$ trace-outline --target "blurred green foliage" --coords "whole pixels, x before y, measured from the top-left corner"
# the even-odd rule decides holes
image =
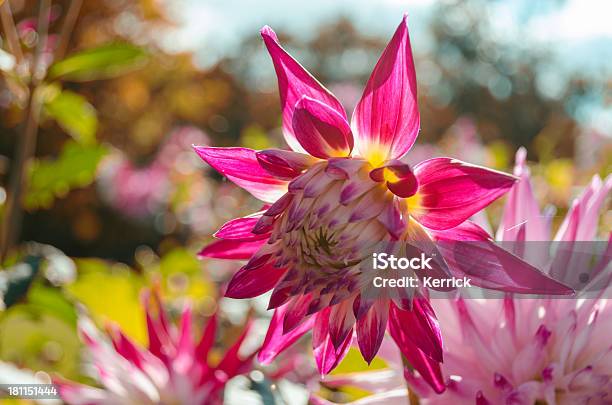
[[[104,79],[118,76],[141,66],[146,62],[147,54],[144,49],[129,43],[110,43],[94,48],[75,53],[68,57],[53,64],[49,69],[48,76],[49,80],[63,79],[69,81],[84,81]]]
[[[36,159],[31,168],[29,186],[24,205],[29,208],[50,207],[55,197],[63,197],[72,189],[76,187],[83,187],[89,184],[94,180],[98,164],[106,153],[106,147],[96,144],[91,145],[78,143],[74,141],[66,141],[58,158],[54,160],[48,159]]]

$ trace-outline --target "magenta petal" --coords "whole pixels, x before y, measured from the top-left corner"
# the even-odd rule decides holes
[[[402,213],[399,207],[399,203],[397,199],[393,199],[392,203],[386,204],[381,213],[379,214],[378,219],[381,222],[393,239],[399,239],[403,233],[406,229],[407,224],[405,218],[402,217]]]
[[[276,178],[270,174],[260,166],[256,157],[256,151],[246,148],[235,147],[225,148],[194,146],[196,153],[205,161],[222,174],[239,186],[243,188],[259,199],[265,202],[274,202],[287,191],[287,181]]]
[[[392,302],[389,317],[389,331],[391,336],[398,346],[400,350],[410,364],[433,389],[438,393],[442,393],[446,388],[440,367],[440,363],[428,356],[418,348],[409,338],[410,330],[400,317],[396,316],[400,310]],[[398,311],[393,310],[394,306]],[[404,372],[410,372],[408,369]]]
[[[321,102],[304,95],[296,104],[292,120],[293,130],[297,139],[305,150],[313,156],[323,159],[331,157],[346,157],[350,155],[353,147],[353,139],[350,127],[346,119],[332,108]]]
[[[385,333],[389,311],[389,301],[380,299],[376,301],[370,308],[364,316],[357,320],[357,336],[359,347],[365,361],[369,364],[374,358],[381,344]]]
[[[250,269],[243,267],[233,276],[228,286],[225,296],[227,297],[239,299],[256,297],[272,289],[286,272],[286,269],[276,268],[271,264],[267,264],[254,269]]]
[[[228,378],[232,378],[239,373],[244,371],[244,366],[252,360],[252,355],[242,359],[239,353],[243,343],[247,336],[250,328],[250,324],[247,324],[242,333],[238,338],[226,352],[224,356],[220,361],[216,368],[218,370],[223,372]]]
[[[440,230],[449,229],[458,225],[508,191],[516,181],[515,177],[501,172],[470,164],[451,158],[434,158],[417,164],[414,171],[419,185],[417,196],[419,207],[411,213],[423,225],[431,229]]]
[[[312,328],[314,321],[314,317],[311,317],[299,326],[287,334],[283,334],[283,321],[287,310],[288,304],[277,308],[274,313],[261,349],[258,354],[258,361],[265,365],[272,362],[277,355],[286,349]]]
[[[317,161],[316,159],[309,155],[304,154],[287,150],[275,149],[268,149],[256,153],[256,156],[260,165],[273,176],[286,180],[290,180],[302,173],[302,171],[309,167]]]
[[[216,238],[229,240],[244,241],[250,241],[262,239],[266,239],[269,235],[255,234],[252,231],[255,225],[259,220],[261,216],[261,212],[257,216],[253,216],[233,219],[224,224],[214,235]]]
[[[311,294],[306,294],[294,298],[288,305],[287,310],[285,316],[283,320],[283,333],[285,334],[290,332],[300,325],[300,324],[307,319],[307,311],[310,304],[313,298]]]
[[[355,318],[352,306],[353,299],[344,299],[343,301],[331,307],[329,322],[329,333],[333,344],[336,349],[340,347],[348,335],[352,333],[355,322]]]
[[[386,181],[387,186],[390,191],[401,198],[407,198],[414,195],[418,189],[418,182],[416,177],[408,164],[402,162],[397,160],[390,160],[383,165],[372,170],[369,174],[370,178],[375,181],[380,182]],[[388,171],[388,175],[384,174]]]
[[[554,294],[569,295],[573,294],[573,290],[549,277],[528,263],[497,245],[482,228],[469,220],[455,228],[445,231],[431,231],[438,247],[454,276],[459,277],[467,276],[471,278],[474,285],[509,292],[532,294]]]
[[[304,95],[322,102],[333,109],[342,117],[346,120],[346,114],[343,107],[333,94],[322,85],[280,46],[277,36],[270,27],[266,26],[261,31],[264,42],[272,59],[278,80],[279,91],[281,100],[282,118],[284,136],[289,146],[296,152],[304,152],[304,150],[296,138],[293,128],[293,117],[296,104]]]
[[[442,337],[439,325],[432,307],[426,299],[422,298],[414,298],[411,303],[412,305],[412,310],[404,310],[393,304],[390,309],[391,315],[395,317],[402,325],[405,325],[405,331],[406,337],[424,353],[432,359],[439,362],[443,362]]]
[[[195,357],[199,363],[207,367],[208,367],[208,356],[210,351],[215,343],[215,339],[217,327],[217,316],[215,312],[208,320],[201,337],[196,348],[195,353]]]
[[[315,357],[316,363],[321,375],[325,375],[332,371],[341,361],[349,350],[352,339],[352,335],[348,335],[339,347],[335,348],[329,335],[329,324],[330,308],[327,307],[316,315],[316,319],[314,324],[312,341],[313,347],[313,353]]]
[[[524,148],[520,148],[516,154],[516,161],[514,173],[520,180],[512,187],[507,196],[507,200],[500,225],[497,232],[497,240],[502,241],[516,241],[519,231],[524,232],[524,240],[535,241],[543,241],[550,238],[549,221],[540,211],[537,200],[535,198],[530,180],[529,169],[526,164],[526,156],[527,152]]]
[[[211,243],[205,247],[198,253],[198,257],[203,258],[232,259],[244,260],[248,259],[262,247],[266,243],[266,239],[260,239],[258,240],[243,241],[235,240],[218,240]]]
[[[416,77],[406,18],[404,18],[381,56],[367,84],[361,99],[357,105],[352,120],[352,126],[357,137],[357,143],[361,156],[369,157],[381,164],[383,160],[399,158],[407,152],[413,144],[418,134],[420,121],[417,103],[417,90]]]

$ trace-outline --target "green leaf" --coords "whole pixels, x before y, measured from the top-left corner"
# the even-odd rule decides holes
[[[45,103],[45,112],[51,117],[71,136],[78,142],[84,144],[94,144],[98,123],[96,111],[92,105],[82,96],[73,92],[64,90],[51,97]]]
[[[57,160],[35,160],[31,168],[29,185],[25,200],[25,206],[30,209],[49,207],[55,198],[65,196],[72,188],[84,187],[92,183],[95,178],[96,170],[100,161],[107,151],[105,147],[98,145],[82,145],[70,140],[64,143],[62,152]]]
[[[110,43],[91,49],[76,53],[62,60],[57,62],[50,67],[48,73],[48,78],[52,80],[61,78],[62,79],[72,81],[83,81],[94,80],[118,76],[128,71],[133,70],[141,66],[146,60],[147,54],[144,49],[128,43]]]

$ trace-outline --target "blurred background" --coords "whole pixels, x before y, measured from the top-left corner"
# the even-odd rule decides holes
[[[541,206],[555,205],[561,219],[569,202],[596,172],[604,176],[612,171],[612,27],[609,21],[612,4],[603,0],[484,1],[390,0],[287,1],[271,0],[154,0],[46,1],[6,0],[2,5],[3,28],[0,55],[0,216],[3,225],[2,270],[0,274],[0,361],[37,372],[58,373],[70,379],[89,381],[80,365],[81,345],[75,331],[76,315],[81,306],[99,322],[114,321],[139,342],[147,342],[139,297],[140,288],[158,282],[167,298],[178,306],[186,298],[193,300],[201,318],[218,309],[218,290],[237,267],[230,263],[197,260],[196,253],[224,221],[260,209],[259,203],[209,169],[191,150],[192,144],[257,148],[284,147],[280,126],[280,110],[274,70],[257,31],[264,25],[272,25],[287,49],[352,111],[375,63],[402,16],[407,11],[416,63],[422,130],[407,160],[412,163],[443,154],[509,172],[517,147],[526,146]],[[248,312],[258,310],[257,303],[220,301],[228,326],[242,324]],[[13,201],[15,178],[21,176],[25,185]],[[612,213],[608,208],[602,227],[612,229]],[[48,3],[44,19],[39,10]],[[13,27],[6,22],[12,13]],[[25,271],[18,264],[30,263]]]

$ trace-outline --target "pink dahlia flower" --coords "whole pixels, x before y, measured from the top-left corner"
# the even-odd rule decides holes
[[[146,404],[222,404],[224,386],[229,379],[250,369],[254,353],[242,359],[238,354],[246,337],[248,327],[214,367],[209,361],[209,355],[214,345],[217,325],[216,315],[209,320],[198,343],[193,341],[192,318],[190,307],[183,309],[179,326],[175,327],[169,322],[157,294],[146,298],[146,319],[150,342],[146,349],[134,343],[115,326],[108,327],[110,341],[101,335],[90,320],[83,318],[79,320],[79,331],[87,347],[101,387],[97,388],[61,380],[56,381],[61,398],[68,404],[81,405]]]
[[[265,363],[309,330],[313,330],[313,347],[318,367],[324,375],[334,368],[344,356],[356,331],[358,344],[365,360],[370,362],[376,354],[387,328],[409,362],[438,391],[445,389],[438,365],[442,360],[441,338],[435,315],[428,301],[421,296],[413,302],[398,297],[412,297],[414,292],[394,291],[392,300],[380,292],[363,294],[375,276],[371,264],[372,253],[383,250],[402,258],[411,245],[438,257],[432,276],[448,274],[447,266],[432,243],[432,231],[444,232],[445,237],[452,238],[454,228],[509,190],[517,179],[513,176],[446,157],[427,160],[412,167],[400,160],[415,142],[419,129],[416,80],[407,24],[404,18],[374,69],[350,121],[340,102],[283,49],[271,28],[264,27],[261,33],[276,70],[281,101],[283,133],[292,150],[270,150],[256,151],[244,148],[195,147],[196,152],[208,163],[231,180],[268,204],[263,211],[227,222],[215,235],[220,240],[204,248],[200,256],[249,260],[230,281],[226,296],[237,298],[250,298],[272,290],[269,308],[276,309],[259,360]],[[492,285],[512,291],[539,286],[548,291],[568,292],[567,288],[541,275],[532,267],[517,259],[512,270],[530,274],[534,277],[523,285],[499,274],[508,270],[499,265],[482,277],[509,281]]]
[[[436,300],[432,302],[440,318],[445,345],[445,362],[442,370],[447,377],[447,390],[442,396],[435,395],[421,382],[413,379],[413,385],[421,395],[430,397],[423,403],[442,404],[520,404],[531,405],[535,403],[558,404],[612,404],[612,342],[610,338],[612,327],[612,304],[608,299],[612,290],[610,286],[610,260],[612,256],[612,232],[607,235],[608,240],[606,252],[591,263],[584,262],[583,247],[573,250],[570,245],[577,241],[596,241],[599,213],[612,187],[612,175],[603,181],[596,175],[590,184],[573,202],[562,224],[553,237],[550,224],[551,216],[541,213],[533,194],[528,169],[525,163],[526,152],[522,148],[517,154],[515,174],[521,178],[511,191],[497,235],[505,241],[525,242],[522,251],[526,258],[570,285],[579,285],[580,275],[589,276],[581,280],[599,286],[595,288],[584,287],[585,297],[557,299],[528,299],[509,296],[502,300],[460,300],[456,301]],[[559,248],[550,261],[545,261],[533,248],[542,250],[542,241],[552,241]]]

